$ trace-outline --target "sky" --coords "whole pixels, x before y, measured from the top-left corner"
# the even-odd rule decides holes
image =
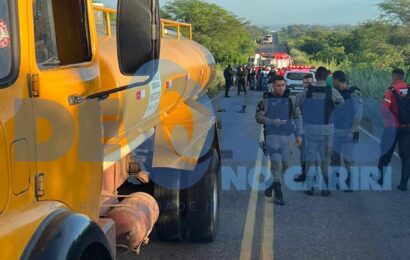
[[[252,21],[253,24],[260,26],[276,27],[293,24],[337,25],[344,24],[349,24],[353,25],[366,20],[377,18],[379,14],[377,6],[383,0],[204,0],[204,1],[217,4],[227,10],[242,18]],[[160,0],[160,3],[163,4],[171,0]]]
[[[266,26],[273,29],[277,29],[283,26],[294,24],[335,25],[347,24],[354,25],[366,20],[377,18],[379,14],[377,6],[383,0],[202,0],[204,1],[217,4],[227,10],[242,18],[249,20],[254,24],[260,26]],[[117,0],[101,0],[98,2],[103,2],[111,6],[116,6]],[[159,0],[161,5],[172,0]]]

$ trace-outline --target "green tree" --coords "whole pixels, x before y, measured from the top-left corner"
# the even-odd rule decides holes
[[[314,55],[324,50],[325,49],[324,42],[319,39],[314,39],[310,38],[310,39],[305,40],[301,46],[300,45],[300,50],[305,52],[310,55]]]
[[[316,54],[315,57],[315,59],[322,61],[329,62],[333,60],[337,63],[339,64],[340,63],[347,58],[344,50],[344,47],[330,47],[329,45],[325,45],[324,49]]]
[[[382,18],[386,19],[390,21],[398,23],[404,25],[410,25],[410,0],[386,0],[381,3],[378,4],[379,9],[382,11]]]
[[[198,0],[175,0],[168,3],[163,7],[162,12],[167,18],[182,22],[191,23],[193,26],[193,36],[194,40],[206,46],[214,55],[217,62],[222,63],[235,63],[233,64],[245,63],[250,55],[254,54],[255,46],[255,42],[250,33],[250,23],[243,20],[215,4],[208,3]]]

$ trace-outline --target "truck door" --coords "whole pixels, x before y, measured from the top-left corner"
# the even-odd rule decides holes
[[[31,72],[32,96],[34,100],[34,112],[37,128],[37,140],[38,172],[44,175],[44,191],[40,199],[62,201],[69,205],[72,209],[90,216],[97,217],[102,167],[99,151],[95,150],[84,157],[84,148],[91,139],[100,142],[101,128],[101,119],[99,107],[99,103],[96,99],[77,104],[70,104],[69,99],[74,96],[86,96],[93,93],[98,92],[100,84],[99,67],[96,51],[95,27],[93,25],[93,19],[91,1],[83,0],[38,0],[34,2],[32,22],[35,59],[31,63]],[[82,138],[87,135],[91,138]]]
[[[8,28],[10,24],[9,19],[9,13],[8,2],[1,0],[0,3],[0,78],[1,82],[0,97],[0,215],[4,210],[7,204],[9,193],[9,187],[8,182],[9,174],[7,168],[7,152],[4,137],[5,134],[4,129],[5,114],[7,110],[7,106],[4,106],[3,98],[5,93],[4,88],[6,88],[8,84],[3,80],[9,76],[11,69],[12,50],[9,45],[10,37]]]
[[[19,21],[18,8],[17,10],[16,1],[0,0],[0,215],[7,207],[12,210],[25,204],[32,203],[33,196],[32,181],[32,175],[35,171],[34,134],[33,127],[32,108],[30,100],[28,100],[27,76],[29,59],[26,27],[23,19]],[[20,8],[25,9],[24,3],[21,3]],[[23,26],[18,29],[19,24]]]

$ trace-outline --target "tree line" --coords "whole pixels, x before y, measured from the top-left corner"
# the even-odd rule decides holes
[[[312,60],[330,63],[334,63],[343,67],[349,67],[385,69],[390,69],[396,67],[410,67],[410,0],[386,0],[377,5],[381,13],[379,18],[372,20],[365,21],[356,26],[344,26],[330,27],[303,25],[293,25],[282,29],[280,33],[281,40],[286,42],[297,63],[310,63]]]
[[[208,48],[213,54],[217,63],[226,64],[243,64],[247,62],[249,56],[254,55],[257,47],[255,39],[263,37],[267,33],[266,29],[260,28],[251,24],[251,22],[238,17],[232,13],[225,10],[221,7],[215,4],[204,2],[200,0],[174,0],[161,7],[161,17],[181,22],[190,23],[193,25],[193,39]]]

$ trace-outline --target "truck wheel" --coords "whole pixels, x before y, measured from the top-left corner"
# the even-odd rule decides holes
[[[182,191],[178,188],[170,189],[154,184],[154,197],[159,205],[160,212],[158,220],[155,226],[155,228],[158,239],[165,241],[171,241],[178,242],[183,240],[184,231],[185,227],[184,222],[184,210],[183,206]],[[178,187],[180,182],[180,178],[174,177],[175,178],[170,178],[169,182],[175,182],[170,185],[170,187]]]
[[[111,248],[106,236],[99,226],[85,215],[73,213],[66,210],[57,210],[49,215],[40,225],[28,244],[20,259],[26,260],[31,259],[66,259],[70,260],[87,259],[95,259],[108,260],[115,259],[112,255]]]
[[[213,154],[210,160],[208,168],[202,179],[187,191],[187,217],[190,240],[196,242],[212,242],[216,238],[218,230],[219,218],[220,194],[220,187],[221,183],[220,179],[221,175],[221,163],[216,149],[213,149]]]

